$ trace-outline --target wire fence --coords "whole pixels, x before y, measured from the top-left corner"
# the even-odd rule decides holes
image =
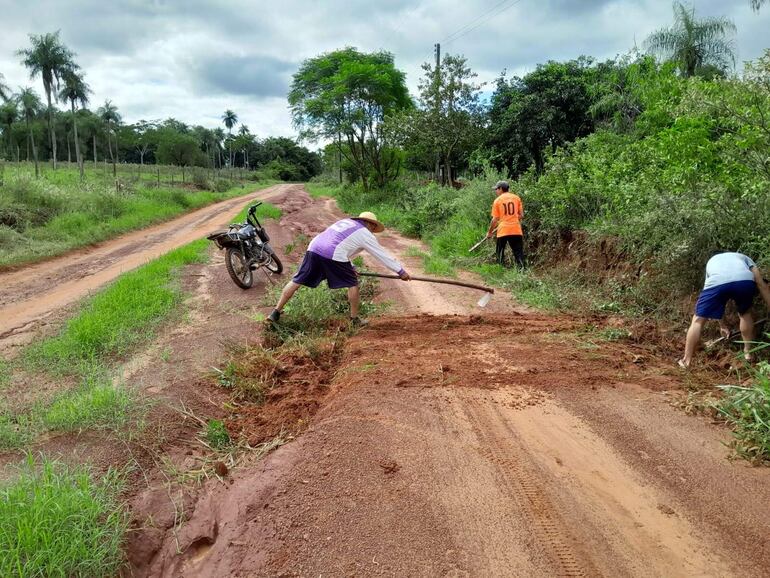
[[[232,184],[251,178],[256,173],[240,168],[221,168],[185,167],[168,165],[116,163],[113,168],[112,163],[87,161],[84,164],[84,182],[112,183],[119,189],[126,184],[162,187],[163,186],[183,186],[211,187],[222,181]],[[71,183],[80,178],[77,163],[71,162],[58,162],[56,171],[50,162],[41,162],[38,167],[39,177],[57,184]],[[22,177],[35,178],[35,167],[33,162],[22,161],[18,162],[0,160],[0,185],[3,178]]]

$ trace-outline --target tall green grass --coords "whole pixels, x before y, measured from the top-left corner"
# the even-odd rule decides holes
[[[25,359],[33,367],[66,374],[78,373],[87,368],[120,358],[138,344],[151,338],[157,328],[182,300],[181,290],[172,284],[175,272],[183,266],[205,261],[208,240],[197,241],[175,250],[131,272],[124,274],[104,290],[86,301],[79,313],[67,323],[61,333],[31,346],[25,351]]]
[[[84,468],[70,468],[58,462],[43,458],[36,460],[30,455],[20,469],[15,480],[0,485],[0,576],[25,578],[30,577],[117,576],[124,560],[121,547],[128,525],[128,517],[118,498],[122,487],[122,478],[113,469],[96,482]]]
[[[106,240],[125,232],[149,226],[212,203],[243,194],[263,185],[251,182],[248,189],[231,183],[222,193],[205,190],[192,191],[169,186],[157,187],[145,184],[116,191],[114,187],[100,181],[82,183],[65,178],[67,171],[56,171],[57,184],[47,179],[36,180],[30,177],[6,178],[0,189],[0,267],[20,264],[61,254],[74,248]]]
[[[755,463],[770,462],[770,363],[764,361],[749,369],[753,383],[747,386],[730,385],[720,386],[725,395],[716,406],[717,411],[726,419],[733,429],[734,441],[733,447],[738,455]],[[768,344],[758,346],[757,351],[770,347]]]

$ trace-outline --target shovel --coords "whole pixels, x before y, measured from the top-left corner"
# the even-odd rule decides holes
[[[459,281],[416,276],[410,276],[411,280],[421,281],[433,283],[452,285],[459,286],[484,291],[485,295],[481,297],[477,303],[477,306],[484,307],[490,302],[494,289],[490,287]],[[400,279],[399,275],[391,274],[385,274],[369,272],[358,272],[358,276],[362,276],[393,279]]]

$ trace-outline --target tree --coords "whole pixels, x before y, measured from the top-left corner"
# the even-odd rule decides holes
[[[145,157],[151,150],[153,146],[157,146],[159,138],[157,132],[158,126],[154,123],[141,120],[131,127],[132,134],[134,135],[133,146],[139,155],[140,165],[140,172],[145,163]]]
[[[53,168],[56,169],[57,155],[57,144],[54,126],[52,120],[53,109],[52,102],[52,94],[57,97],[61,79],[65,71],[79,69],[73,61],[75,55],[61,41],[59,37],[60,31],[38,35],[30,35],[31,48],[18,51],[18,55],[23,57],[23,64],[29,69],[31,78],[42,77],[44,89],[48,105],[48,123],[53,161]]]
[[[493,163],[500,169],[505,168],[514,175],[522,174],[533,163],[538,174],[542,174],[545,164],[545,153],[548,148],[554,153],[558,147],[593,132],[594,124],[590,111],[592,101],[589,91],[596,73],[591,59],[583,57],[564,63],[551,61],[522,78],[515,77],[509,81],[501,76],[491,100],[486,146],[491,153]]]
[[[116,166],[117,148],[118,144],[117,139],[116,128],[121,121],[121,117],[116,106],[112,104],[111,100],[106,100],[103,106],[98,109],[97,113],[101,119],[105,124],[108,144],[108,148],[113,167],[113,176],[116,176]],[[111,142],[113,133],[115,136],[115,152],[113,153]]]
[[[18,96],[18,100],[22,115],[24,118],[28,136],[28,140],[31,144],[35,166],[35,173],[37,179],[39,176],[39,169],[37,149],[32,128],[32,121],[40,114],[42,107],[42,103],[39,97],[32,88],[28,87],[21,90]]]
[[[768,0],[750,0],[750,4],[753,10],[758,11],[759,11],[760,7]]]
[[[224,130],[220,127],[213,129],[212,133],[214,138],[216,151],[218,160],[218,167],[221,169],[223,165],[222,152],[223,148],[223,144],[225,140],[225,135]]]
[[[10,89],[6,83],[5,85],[4,79],[4,75],[0,72],[0,98],[4,101],[8,100],[10,93]]]
[[[350,175],[360,180],[364,189],[369,189],[372,178],[379,187],[398,176],[401,158],[398,152],[391,147],[384,130],[383,121],[389,115],[413,106],[405,81],[405,73],[395,68],[393,55],[387,52],[361,53],[355,48],[349,47],[305,60],[294,75],[288,98],[294,124],[301,132],[302,137],[315,142],[321,139],[336,141],[340,153],[345,156],[351,168]]]
[[[70,100],[74,135],[76,158],[79,169],[81,181],[84,179],[84,168],[83,159],[80,152],[80,143],[78,133],[78,128],[76,114],[76,105],[78,102],[83,109],[88,103],[91,91],[89,86],[84,80],[83,75],[74,70],[70,69],[65,71],[63,75],[63,83],[64,85],[59,94],[59,100]]]
[[[649,52],[662,58],[676,63],[682,75],[688,78],[702,72],[712,74],[714,69],[724,72],[735,63],[734,51],[735,47],[734,40],[728,37],[736,32],[735,24],[726,17],[712,17],[696,20],[694,9],[676,1],[674,5],[674,25],[669,28],[663,28],[651,34],[645,41],[645,46]]]
[[[444,184],[451,184],[454,179],[454,165],[467,162],[468,155],[477,147],[481,134],[483,109],[479,101],[479,92],[483,85],[473,82],[477,76],[468,66],[464,57],[446,54],[438,71],[431,63],[423,63],[424,75],[419,85],[420,95],[419,108],[405,111],[392,117],[390,124],[393,131],[402,134],[404,143],[416,156],[423,156],[423,166],[436,163],[436,178]]]
[[[184,167],[194,165],[203,165],[203,154],[199,147],[197,139],[191,135],[179,133],[166,129],[161,132],[156,156],[159,162],[166,164],[171,164]]]
[[[232,141],[232,128],[238,123],[238,119],[237,114],[228,108],[222,116],[222,120],[224,124],[228,130],[228,142],[230,153],[229,163],[231,167],[233,164]]]
[[[12,98],[0,106],[0,127],[2,127],[5,139],[5,145],[7,157],[10,161],[12,157],[11,136],[13,123],[18,119],[18,107],[15,99]]]

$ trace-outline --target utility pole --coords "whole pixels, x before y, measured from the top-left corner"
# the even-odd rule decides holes
[[[436,64],[435,69],[435,92],[436,116],[440,115],[440,110],[441,106],[440,99],[440,56],[440,43],[434,44]],[[440,162],[440,156],[438,151],[436,151],[435,172],[435,178],[437,182],[441,183]]]

